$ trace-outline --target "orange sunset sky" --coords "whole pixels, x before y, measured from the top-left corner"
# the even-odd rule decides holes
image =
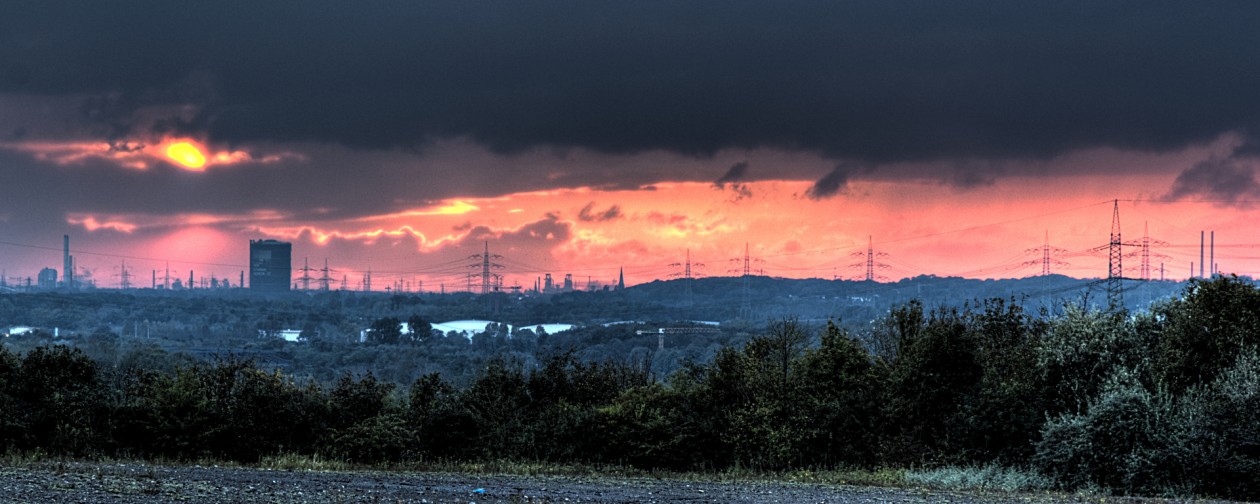
[[[106,289],[159,277],[238,280],[248,261],[249,239],[292,241],[295,266],[330,267],[334,288],[361,289],[370,270],[373,290],[464,291],[486,242],[507,287],[531,288],[543,274],[606,286],[623,270],[628,285],[678,277],[689,256],[696,276],[738,275],[746,246],[754,273],[789,278],[863,279],[869,242],[881,282],[926,275],[1008,279],[1042,274],[1043,246],[1052,248],[1051,272],[1082,278],[1105,277],[1113,207],[1118,201],[1128,277],[1141,277],[1142,239],[1148,236],[1151,278],[1186,279],[1200,267],[1200,231],[1214,232],[1216,263],[1223,274],[1260,275],[1256,133],[1260,128],[1260,67],[1254,64],[1260,8],[1244,3],[1221,14],[1170,1],[1141,8],[1087,3],[1030,6],[988,1],[886,3],[649,3],[637,5],[387,3],[360,8],[316,1],[290,7],[229,1],[216,8],[159,4],[126,12],[94,5],[68,12],[35,4],[0,21],[0,266],[8,283],[21,283],[46,266],[61,270],[61,238],[69,234],[79,273]]]

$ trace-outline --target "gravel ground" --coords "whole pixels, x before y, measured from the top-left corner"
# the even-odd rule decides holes
[[[314,472],[234,468],[161,466],[137,464],[43,463],[28,466],[0,468],[0,502],[31,503],[157,503],[182,502],[231,503],[357,503],[362,502],[427,503],[656,503],[673,502],[696,503],[906,503],[943,502],[958,504],[985,503],[1105,503],[1172,502],[1163,500],[1089,497],[1066,495],[979,494],[921,490],[771,482],[704,482],[643,478],[472,475],[441,473]]]

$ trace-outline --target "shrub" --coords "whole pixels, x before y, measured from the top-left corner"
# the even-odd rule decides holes
[[[1165,384],[1176,393],[1191,386],[1210,382],[1223,370],[1231,366],[1245,349],[1260,346],[1260,291],[1253,284],[1231,276],[1204,280],[1194,279],[1186,289],[1184,297],[1158,306],[1153,311],[1162,323],[1162,336],[1155,353],[1159,363],[1159,373]]]
[[[18,410],[26,413],[18,422],[25,433],[25,443],[18,446],[26,449],[39,447],[53,454],[76,455],[93,454],[101,449],[109,431],[107,420],[108,407],[106,389],[100,381],[97,364],[77,349],[59,345],[52,347],[38,347],[25,355],[20,367],[21,372],[15,388]]]
[[[404,456],[416,450],[417,442],[415,434],[408,426],[405,418],[398,414],[388,414],[373,417],[335,431],[331,435],[331,441],[327,449],[333,457],[351,462],[362,463],[396,462],[402,460]]]
[[[1047,422],[1037,445],[1033,461],[1036,467],[1069,488],[1081,488],[1093,485],[1121,492],[1150,491],[1161,480],[1158,469],[1163,447],[1167,444],[1166,418],[1170,406],[1166,396],[1156,396],[1147,391],[1131,373],[1122,370],[1112,375],[1103,386],[1103,392],[1081,413],[1064,414]]]

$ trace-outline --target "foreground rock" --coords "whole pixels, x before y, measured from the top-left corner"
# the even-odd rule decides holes
[[[22,467],[0,468],[0,502],[45,503],[139,503],[202,502],[341,503],[364,502],[438,503],[457,502],[568,503],[738,502],[761,503],[897,503],[948,502],[957,504],[1013,502],[1025,503],[1098,502],[1098,498],[1050,495],[965,494],[934,491],[770,482],[700,482],[664,479],[451,474],[447,473],[313,472],[207,467],[182,467],[135,464],[43,463]],[[1147,500],[1107,498],[1107,502],[1152,502]]]

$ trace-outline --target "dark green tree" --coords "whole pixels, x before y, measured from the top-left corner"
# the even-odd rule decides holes
[[[429,344],[433,338],[433,329],[431,323],[427,321],[418,315],[413,315],[408,319],[409,333],[409,337],[412,342],[423,344]]]
[[[19,401],[19,387],[21,383],[21,362],[18,357],[1,344],[0,346],[0,450],[7,451],[17,447],[27,436],[27,423],[25,417],[26,410]]]
[[[21,363],[21,374],[16,387],[16,398],[25,412],[24,418],[20,423],[25,425],[26,441],[24,448],[40,447],[53,453],[72,455],[86,455],[100,450],[108,433],[106,391],[100,379],[98,365],[79,350],[59,345],[51,347],[39,347],[26,354]]]
[[[802,410],[808,419],[800,448],[805,463],[827,467],[842,466],[873,466],[877,463],[878,445],[873,438],[873,427],[880,422],[880,392],[886,380],[882,368],[874,365],[870,356],[857,341],[833,322],[829,322],[818,347],[807,351],[800,360],[797,379],[801,388],[796,406]]]
[[[983,371],[977,359],[977,341],[963,314],[954,309],[941,309],[925,317],[919,303],[911,303],[894,311],[892,315],[899,330],[895,359],[891,364],[886,399],[886,425],[889,429],[884,445],[886,462],[898,465],[959,462],[964,435],[956,425],[964,404],[976,393]]]
[[[1159,342],[1155,353],[1159,378],[1174,391],[1183,390],[1193,385],[1210,382],[1224,369],[1232,365],[1245,349],[1260,346],[1260,290],[1253,284],[1232,276],[1219,276],[1210,280],[1192,279],[1183,296],[1157,306],[1153,310],[1157,320],[1162,320]]]
[[[401,321],[395,318],[389,317],[377,319],[372,323],[367,336],[368,342],[378,344],[386,344],[393,345],[399,343],[402,336]]]

